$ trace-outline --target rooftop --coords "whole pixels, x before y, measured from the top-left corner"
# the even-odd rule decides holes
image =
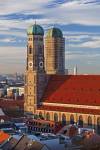
[[[85,105],[96,106],[100,106],[100,75],[51,75],[51,77],[50,78],[44,94],[42,100],[43,102],[47,103],[70,104]]]
[[[8,134],[3,132],[4,131],[0,131],[0,144],[1,144],[6,141],[10,138],[10,134],[9,136]]]

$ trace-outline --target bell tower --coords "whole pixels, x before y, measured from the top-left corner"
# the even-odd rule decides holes
[[[65,39],[64,39],[62,31],[58,28],[52,27],[54,28],[49,29],[47,32],[45,39],[45,68],[46,72],[48,75],[55,74],[59,74],[64,75],[65,73]]]
[[[36,113],[37,105],[39,104],[40,100],[42,97],[44,90],[45,75],[44,62],[44,31],[42,27],[36,24],[30,26],[27,31],[27,60],[25,76],[25,97],[24,110],[27,114],[27,112]]]

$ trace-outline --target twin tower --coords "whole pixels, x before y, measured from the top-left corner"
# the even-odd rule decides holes
[[[49,29],[46,34],[45,39],[44,36],[44,31],[42,27],[36,24],[35,24],[31,26],[30,26],[27,31],[27,60],[25,78],[25,99],[24,108],[25,112],[30,112],[34,114],[36,111],[38,106],[42,100],[43,92],[44,94],[47,83],[50,78],[50,75],[54,75],[54,74],[58,75],[61,74],[63,75],[65,71],[65,40],[63,37],[63,35],[60,29],[56,28]]]

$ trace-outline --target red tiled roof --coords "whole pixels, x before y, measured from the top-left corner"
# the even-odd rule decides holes
[[[87,114],[100,115],[100,110],[99,109],[95,109],[81,108],[75,108],[69,107],[65,108],[67,107],[58,106],[54,105],[56,106],[41,105],[42,106],[38,106],[38,110],[42,110],[53,111],[68,112],[73,113],[78,113]]]
[[[51,75],[50,79],[46,88],[44,95],[42,99],[43,102],[52,103],[72,104],[85,105],[100,105],[100,75]]]
[[[0,144],[1,144],[7,140],[10,136],[11,135],[7,135],[9,134],[2,132],[4,131],[0,131]]]

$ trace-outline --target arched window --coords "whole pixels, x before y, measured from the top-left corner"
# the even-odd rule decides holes
[[[39,45],[38,50],[39,48],[39,53],[41,54],[43,49],[42,46]]]
[[[98,117],[97,120],[97,131],[99,135],[100,133],[100,117]]]
[[[71,114],[70,117],[70,124],[74,124],[74,115]]]
[[[66,115],[64,114],[62,114],[62,124],[63,126],[66,125]]]
[[[56,112],[54,115],[54,121],[57,122],[58,122],[58,114]]]
[[[33,47],[29,46],[29,54],[32,54],[32,48]]]
[[[27,76],[25,74],[24,79],[25,83],[27,83]]]
[[[88,118],[88,126],[91,127],[92,127],[92,117],[90,115]]]
[[[83,127],[83,118],[81,114],[79,117],[79,123],[78,123],[80,127]]]
[[[46,120],[49,121],[50,119],[50,114],[48,112],[46,115]]]
[[[39,112],[39,118],[42,119],[43,119],[43,117],[42,112]]]

